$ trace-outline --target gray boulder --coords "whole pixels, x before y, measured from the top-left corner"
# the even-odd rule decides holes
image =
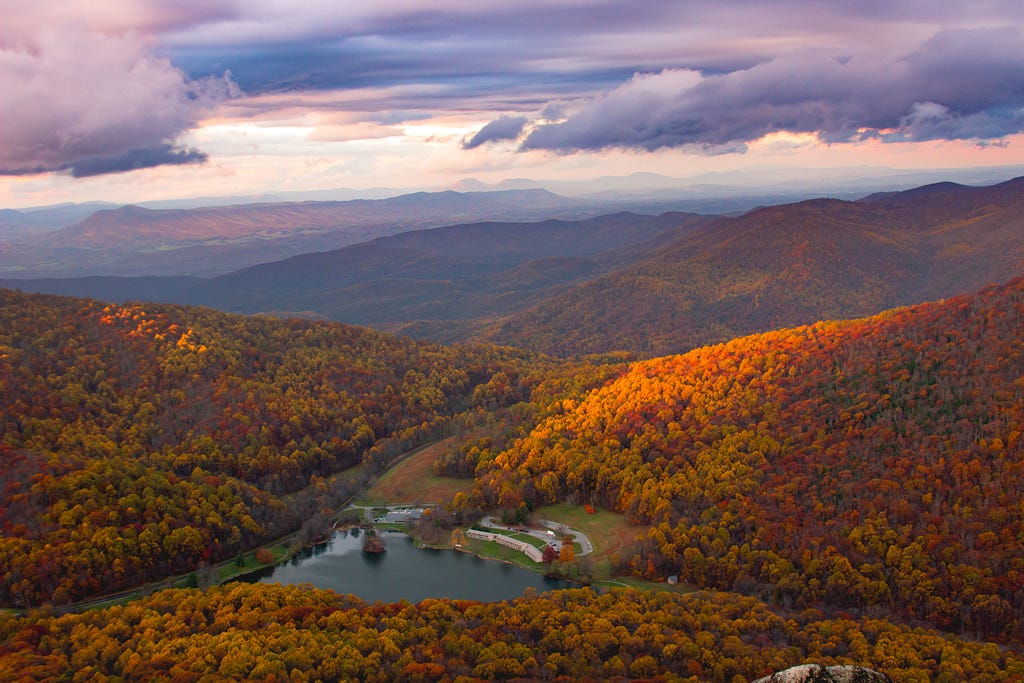
[[[770,676],[758,679],[752,683],[894,683],[888,675],[861,666],[847,665],[824,666],[816,664],[804,664],[778,672]]]

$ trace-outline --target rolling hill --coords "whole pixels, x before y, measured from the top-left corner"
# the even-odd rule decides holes
[[[314,536],[318,513],[348,497],[360,484],[359,474],[329,482],[324,478],[361,464],[364,477],[384,466],[392,456],[442,433],[453,417],[475,406],[474,391],[499,373],[505,385],[525,367],[538,372],[549,364],[517,352],[486,347],[447,348],[335,323],[287,322],[172,306],[124,306],[0,290],[0,571],[0,605],[22,607],[48,602],[60,604],[197,569],[199,564],[228,559],[259,544],[297,530],[312,519]]]
[[[418,324],[423,330],[414,335],[451,342],[466,338],[462,328],[474,321],[507,314],[545,300],[576,283],[586,281],[646,255],[674,237],[707,222],[709,218],[673,212],[657,216],[617,213],[578,221],[550,220],[529,223],[483,222],[402,233],[324,252],[310,253],[254,266],[214,278],[170,277],[92,277],[36,279],[0,279],[0,285],[25,291],[91,297],[114,302],[141,300],[206,305],[228,311],[332,319],[373,326],[388,331],[411,333]]]
[[[15,605],[91,592],[233,553],[233,548],[293,523],[336,492],[314,473],[345,465],[359,440],[376,463],[394,436],[415,444],[418,419],[437,419],[488,394],[469,387],[508,385],[508,372],[558,379],[559,389],[516,395],[521,432],[506,448],[477,450],[475,494],[444,508],[457,514],[460,505],[496,508],[565,499],[621,510],[648,532],[616,561],[619,571],[659,580],[670,574],[717,591],[566,591],[492,604],[440,600],[382,605],[303,586],[249,585],[163,591],[124,605],[60,616],[52,608],[0,615],[0,665],[27,680],[51,680],[69,670],[126,678],[295,676],[417,680],[447,676],[603,678],[677,676],[684,680],[744,680],[807,661],[868,665],[898,680],[1016,680],[1024,671],[1020,654],[1024,544],[1022,404],[1024,278],[980,292],[858,319],[776,331],[611,370],[600,385],[565,374],[566,367],[489,348],[444,349],[341,325],[275,321],[172,306],[117,306],[3,292],[0,372],[4,393],[0,528],[0,586]]]
[[[624,349],[650,356],[682,351],[748,333],[823,320],[867,315],[894,307],[968,292],[1024,273],[1024,178],[988,187],[969,187],[946,183],[852,202],[822,199],[759,209],[737,218],[723,218],[683,235],[647,257],[489,325],[473,338],[526,347],[561,355]]]
[[[312,311],[332,319],[400,330],[408,321],[425,320],[433,324],[439,336],[452,340],[451,323],[508,313],[544,299],[574,283],[596,276],[653,249],[655,245],[705,222],[705,218],[687,214],[670,214],[654,217],[623,213],[579,221],[548,220],[535,223],[478,223],[409,232],[327,252],[302,255],[228,274],[198,285],[181,298],[184,302],[246,313],[266,311]]]
[[[603,213],[596,203],[564,198],[543,190],[513,190],[493,192],[463,193],[454,192],[416,193],[384,199],[335,202],[265,203],[185,209],[151,209],[129,206],[97,211],[81,221],[59,229],[9,240],[0,246],[0,273],[24,278],[111,275],[187,275],[210,276],[296,254],[335,248],[388,234],[467,221],[492,220],[538,220],[553,217],[576,218]]]
[[[621,570],[653,578],[675,575],[699,585],[746,592],[785,606],[823,604],[842,609],[875,610],[950,631],[1021,643],[1024,638],[1024,512],[1019,500],[1024,483],[1024,351],[1020,330],[1024,314],[1024,277],[974,294],[889,311],[873,317],[774,331],[635,364],[625,374],[598,389],[565,398],[560,409],[501,451],[486,453],[469,466],[479,478],[474,503],[484,509],[539,505],[568,498],[625,512],[632,521],[650,527],[646,538],[620,559]]]

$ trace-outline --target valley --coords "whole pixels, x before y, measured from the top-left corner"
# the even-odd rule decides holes
[[[121,0],[117,3],[0,1],[0,683],[313,683],[576,683],[1024,683],[1024,15],[1018,2],[631,1],[335,2]]]
[[[554,217],[574,218],[601,214],[600,203],[569,199],[541,190],[511,190],[493,193],[421,192],[386,198],[329,202],[282,202],[203,207],[188,209],[150,209],[132,205],[94,210],[87,204],[82,211],[44,212],[50,224],[33,230],[32,212],[14,224],[0,244],[0,273],[21,277],[128,276],[211,276],[286,256],[341,247],[375,237],[468,220],[527,220]]]
[[[622,351],[644,357],[674,354],[748,334],[819,321],[871,315],[890,308],[957,295],[1024,273],[1024,240],[1018,228],[1024,214],[1024,181],[1017,179],[982,187],[942,183],[900,192],[880,193],[854,201],[818,199],[755,209],[736,217],[668,212],[656,216],[631,213],[603,214],[584,219],[452,224],[424,230],[389,228],[399,233],[335,249],[278,259],[214,277],[103,277],[0,280],[0,285],[30,291],[88,296],[115,303],[148,300],[207,306],[231,312],[340,321],[447,344],[466,342],[498,343],[563,357]],[[440,195],[422,203],[448,201]]]
[[[0,560],[0,662],[38,679],[68,668],[136,677],[297,671],[316,677],[615,677],[671,674],[683,680],[748,679],[806,661],[865,664],[906,680],[1011,680],[1024,675],[1024,530],[1021,388],[1024,354],[1018,332],[1024,309],[1020,232],[1024,185],[1012,181],[984,188],[942,185],[848,201],[816,200],[754,210],[739,217],[620,214],[526,223],[481,222],[411,231],[206,279],[167,280],[173,298],[206,296],[205,304],[280,315],[245,315],[178,303],[112,302],[0,289],[0,381],[2,388]],[[303,586],[260,584],[199,587],[289,554],[322,537],[345,502],[360,494],[359,506],[438,502],[410,531],[417,539],[442,546],[488,514],[517,525],[544,518],[579,529],[594,541],[594,552],[559,556],[545,571],[603,588],[574,588],[492,602],[442,596],[391,605]],[[163,279],[45,282],[89,286],[116,302],[127,286],[157,294]],[[247,614],[268,613],[284,659],[265,660],[241,655],[271,635]],[[78,612],[74,603],[148,585],[129,602]],[[378,327],[444,338],[448,345],[324,319],[299,319],[351,317]],[[168,654],[227,649],[241,654],[216,661]],[[348,538],[315,562],[342,562]],[[503,558],[514,550],[468,545],[470,550]],[[328,655],[308,661],[312,646]]]

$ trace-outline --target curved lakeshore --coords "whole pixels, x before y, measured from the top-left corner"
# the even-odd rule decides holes
[[[384,531],[389,552],[376,554],[362,553],[362,533],[344,529],[336,533],[328,543],[297,553],[291,560],[250,574],[241,580],[288,584],[308,584],[342,593],[351,593],[368,602],[420,601],[429,598],[448,598],[491,602],[519,597],[528,587],[541,592],[571,586],[568,582],[553,579],[511,563],[490,561],[471,553],[417,547],[412,538],[402,532]]]

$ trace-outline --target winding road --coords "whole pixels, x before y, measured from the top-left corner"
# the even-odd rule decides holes
[[[538,520],[538,524],[546,528],[540,529],[528,527],[515,527],[507,525],[490,516],[486,516],[478,523],[484,527],[528,534],[546,542],[557,549],[561,544],[561,539],[565,536],[571,536],[574,542],[579,543],[581,550],[576,555],[581,556],[593,553],[593,546],[588,536],[582,532],[559,523],[546,520]],[[546,531],[549,529],[554,532],[554,536]]]

